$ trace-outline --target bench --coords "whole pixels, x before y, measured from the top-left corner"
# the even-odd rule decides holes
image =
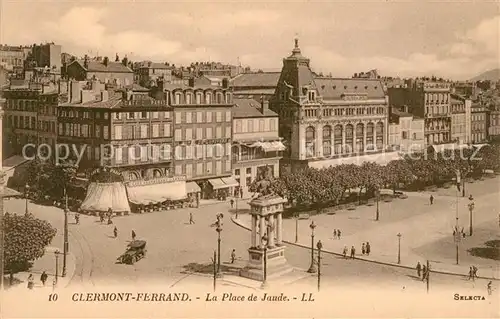
[[[308,219],[310,218],[310,215],[306,213],[299,214],[299,217],[297,217],[301,220]]]

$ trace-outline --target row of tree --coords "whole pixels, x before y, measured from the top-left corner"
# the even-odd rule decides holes
[[[312,206],[319,208],[338,204],[343,198],[347,191],[355,190],[367,197],[371,197],[382,188],[392,188],[395,192],[396,188],[409,188],[420,189],[432,185],[441,185],[454,179],[459,171],[461,178],[480,176],[487,169],[500,171],[500,148],[496,146],[486,146],[477,152],[473,149],[449,150],[440,153],[420,154],[408,155],[401,159],[392,161],[384,166],[371,162],[366,162],[361,165],[349,164],[344,164],[321,169],[307,168],[289,173],[284,173],[280,178],[274,178],[269,174],[259,177],[251,186],[249,190],[265,194],[274,193],[287,198],[293,206]]]
[[[68,189],[76,176],[77,170],[77,165],[71,161],[57,164],[49,160],[43,160],[36,158],[30,162],[27,171],[27,177],[26,182],[30,187],[30,192],[36,198],[42,198],[46,196],[55,199],[61,199],[65,196],[64,191]]]

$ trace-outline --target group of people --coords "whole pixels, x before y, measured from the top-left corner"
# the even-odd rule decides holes
[[[34,278],[33,274],[30,274],[28,277],[27,284],[27,288],[29,289],[33,289],[34,287]],[[45,285],[48,279],[48,275],[47,275],[46,271],[43,271],[40,277],[40,281],[42,282],[42,286],[46,286]],[[53,285],[55,286],[56,282],[55,278],[54,281]]]
[[[108,225],[113,224],[112,219],[112,217],[113,213],[111,208],[110,207],[106,213],[102,212],[99,213],[100,221],[101,224],[104,223],[106,218],[107,218],[107,223]]]
[[[424,281],[429,278],[429,275],[430,269],[428,269],[426,265],[421,266],[420,262],[417,262],[416,269],[418,278]]]
[[[478,269],[476,266],[472,265],[469,270],[468,276],[468,280],[472,280],[471,279],[474,281],[477,277],[478,279],[478,277],[477,273]]]
[[[362,253],[362,255],[367,255],[368,257],[371,251],[371,246],[369,242],[365,242],[367,243],[362,243],[361,249]],[[353,245],[350,250],[350,258],[353,259],[355,258],[356,250],[355,246]],[[347,258],[347,254],[348,250],[347,246],[344,246],[343,253],[343,257],[346,258]]]
[[[334,229],[333,234],[333,239],[341,239],[341,230],[339,229]]]

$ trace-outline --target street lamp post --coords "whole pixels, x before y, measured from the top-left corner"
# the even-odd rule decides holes
[[[309,227],[311,228],[311,264],[309,270],[308,268],[308,273],[316,273],[316,268],[314,260],[314,230],[316,226],[314,222],[315,221],[312,221]]]
[[[374,220],[379,221],[379,204],[380,196],[380,192],[377,188],[376,193],[376,219]]]
[[[29,213],[28,204],[28,198],[29,188],[30,188],[29,184],[26,184],[25,187],[25,213],[27,214]]]
[[[221,251],[220,253],[221,245],[221,239],[222,225],[222,221],[223,215],[224,214],[220,213],[216,215],[217,219],[216,226],[216,231],[218,235],[217,244],[217,276],[220,277],[221,277],[220,267],[221,265]]]
[[[298,212],[296,212],[295,217],[295,243],[298,243],[298,234],[299,216]]]
[[[397,234],[398,240],[398,264],[402,263],[401,262],[401,254],[400,249],[401,239],[401,235],[402,237],[401,233],[399,233]]]
[[[318,292],[320,291],[320,287],[321,271],[321,250],[323,246],[320,239],[317,244],[318,254],[318,262],[317,260],[318,268],[318,279],[317,286]]]
[[[65,186],[64,188],[65,205],[63,210],[64,214],[64,239],[63,260],[63,264],[62,277],[66,277],[66,271],[67,255],[69,250],[68,231],[68,199],[67,190]]]
[[[55,268],[55,282],[57,286],[58,280],[58,261],[60,253],[59,250],[57,250],[54,252],[56,261]]]
[[[268,238],[266,234],[262,237],[262,244],[264,252],[263,259],[263,281],[261,287],[263,289],[267,287],[268,286],[267,281],[267,250]]]
[[[473,221],[473,212],[475,204],[471,195],[469,198],[469,202],[468,206],[470,214],[470,219],[469,232],[469,236],[472,236],[473,234],[473,225],[472,227]]]
[[[213,260],[212,258],[213,268],[213,288],[214,292],[216,291],[217,269],[217,259],[216,252],[214,249]]]

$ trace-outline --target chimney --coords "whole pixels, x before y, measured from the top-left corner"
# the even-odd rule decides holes
[[[101,101],[103,102],[108,101],[109,97],[109,92],[105,90],[103,91],[101,91]]]
[[[128,101],[132,100],[132,95],[133,95],[131,90],[127,90],[126,93],[126,97]]]
[[[266,100],[265,101],[263,96],[261,96],[261,113],[264,114],[265,114],[266,110],[270,109],[269,108],[269,101]]]
[[[222,87],[224,88],[228,88],[229,84],[229,82],[228,78],[223,78],[222,81]]]
[[[81,101],[80,88],[80,83],[76,81],[72,81],[70,82],[69,101],[71,103],[78,103]]]
[[[189,87],[194,87],[195,85],[195,79],[192,77],[188,79],[188,83]]]

